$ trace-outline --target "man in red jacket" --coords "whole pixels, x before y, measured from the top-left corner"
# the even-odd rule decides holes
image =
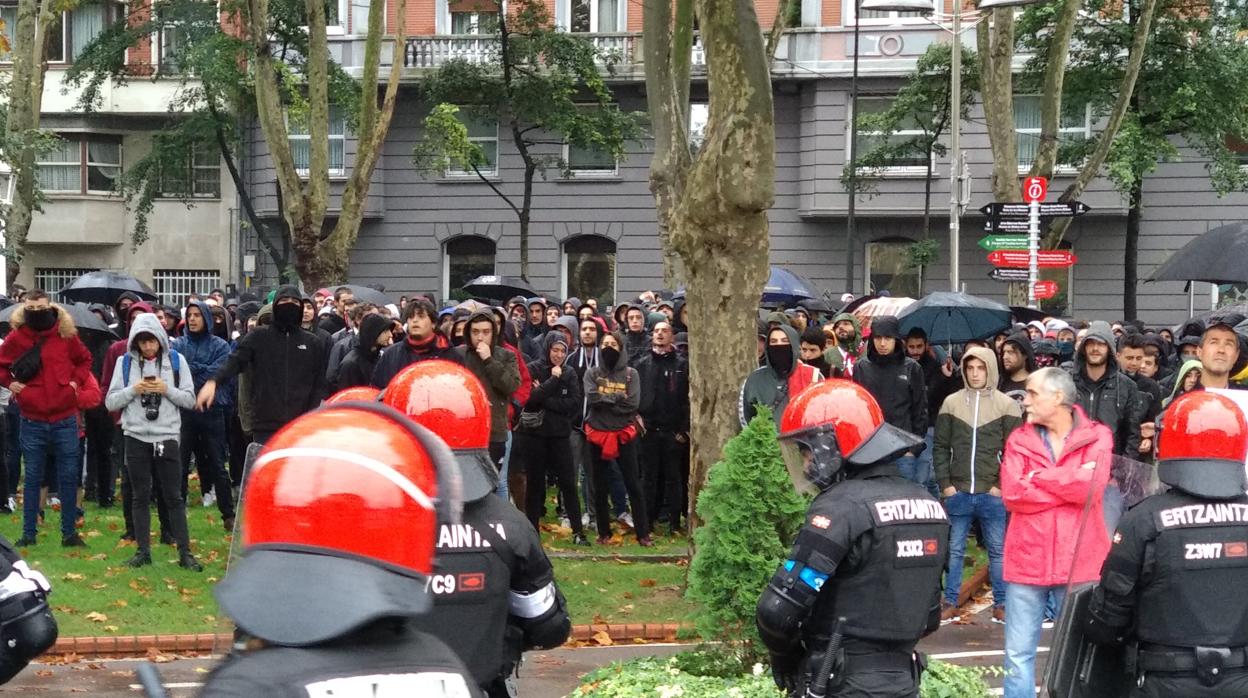
[[[10,320],[12,330],[0,347],[0,384],[12,391],[21,413],[21,449],[26,466],[24,494],[23,535],[16,543],[17,548],[35,545],[40,486],[48,453],[52,452],[57,472],[58,492],[62,503],[61,514],[62,545],[66,547],[86,546],[74,527],[77,511],[77,490],[81,481],[78,432],[79,389],[91,380],[91,354],[77,336],[77,330],[68,312],[50,302],[48,295],[40,289],[27,293],[23,307],[14,312]]]
[[[1029,375],[1024,400],[1028,423],[1016,429],[1007,440],[1000,473],[1000,488],[1005,507],[1011,516],[1005,536],[1003,577],[1006,583],[1006,608],[1004,697],[1009,698],[1035,698],[1034,662],[1046,605],[1051,601],[1059,610],[1068,584],[1096,581],[1111,544],[1102,507],[1102,495],[1109,481],[1114,438],[1108,427],[1089,418],[1075,403],[1077,397],[1074,379],[1062,369],[1048,366]]]

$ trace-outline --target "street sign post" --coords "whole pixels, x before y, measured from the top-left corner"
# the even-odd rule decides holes
[[[1028,239],[1026,235],[988,235],[978,240],[978,245],[982,248],[989,251],[1002,250],[1023,250],[1027,249]]]
[[[1052,299],[1057,293],[1057,283],[1052,280],[1040,280],[1035,283],[1034,293],[1036,298],[1040,300]]]
[[[1028,278],[1028,270],[1020,268],[999,267],[992,269],[989,273],[989,277],[994,280],[1004,282],[1025,282]]]
[[[1040,212],[1042,202],[1046,199],[1048,182],[1045,177],[1029,177],[1024,180],[1023,191],[1023,198],[1029,205],[1028,284],[1028,308],[1038,308],[1038,301],[1036,295],[1036,281],[1038,280]]]
[[[988,262],[997,267],[1018,268],[1031,268],[1031,249],[1023,250],[1005,249],[991,252],[987,257]],[[1077,258],[1070,250],[1036,250],[1036,266],[1046,268],[1062,268],[1071,266],[1077,262]]]

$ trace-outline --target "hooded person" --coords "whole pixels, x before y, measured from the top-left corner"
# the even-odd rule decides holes
[[[464,330],[465,343],[452,351],[456,361],[464,366],[480,380],[488,397],[491,413],[489,452],[500,473],[505,467],[504,458],[509,427],[508,418],[508,407],[513,395],[519,387],[520,377],[517,356],[501,345],[500,333],[491,310],[485,309],[471,314],[467,320]],[[505,497],[511,489],[519,493],[517,501],[524,506],[522,475],[517,467],[514,485],[505,478],[500,485],[500,495]]]
[[[856,363],[862,355],[863,341],[862,331],[860,322],[856,316],[850,313],[840,313],[833,317],[831,324],[835,341],[825,352],[825,358],[832,368],[834,376],[847,378],[851,377]]]
[[[579,323],[575,317],[568,315],[562,315],[556,322],[551,330],[564,335],[569,348],[569,354],[578,345]]]
[[[1170,393],[1163,401],[1163,411],[1172,402],[1182,394],[1196,390],[1201,390],[1200,379],[1200,373],[1202,365],[1199,359],[1188,359],[1176,372],[1174,378],[1174,385]]]
[[[763,365],[748,375],[742,386],[739,402],[739,417],[742,428],[755,416],[757,404],[771,409],[773,419],[778,423],[789,401],[811,384],[822,381],[823,377],[818,368],[802,363],[800,359],[800,336],[795,328],[785,324],[767,330],[763,355]]]
[[[677,299],[673,302],[673,313],[672,324],[674,332],[677,334],[684,332],[688,332],[687,307],[686,299],[682,297]]]
[[[544,298],[540,297],[528,298],[526,305],[526,322],[523,333],[525,337],[532,339],[540,345],[540,338],[549,330],[545,316],[547,304]]]
[[[1002,576],[1006,514],[1001,498],[999,472],[1007,438],[1023,421],[1022,407],[998,389],[998,360],[988,348],[976,347],[968,350],[961,359],[961,376],[965,387],[945,398],[936,417],[933,453],[934,475],[952,525],[952,531],[942,616],[942,622],[958,620],[957,607],[966,537],[972,524],[978,520],[989,554],[994,606],[992,619],[1004,623],[1005,585]]]
[[[1114,454],[1135,457],[1141,438],[1140,427],[1145,409],[1145,401],[1141,399],[1135,382],[1120,370],[1115,350],[1116,341],[1109,324],[1103,321],[1096,321],[1089,324],[1088,333],[1076,354],[1073,375],[1077,396],[1076,404],[1083,409],[1089,418],[1108,427],[1114,438]]]
[[[137,568],[152,564],[150,534],[150,510],[153,481],[159,484],[171,526],[171,534],[178,547],[180,566],[196,571],[203,569],[191,554],[185,507],[185,498],[181,488],[184,473],[180,453],[183,410],[190,414],[195,402],[195,384],[190,362],[171,349],[164,329],[153,313],[136,314],[129,324],[128,353],[117,359],[105,403],[109,410],[121,413],[126,468],[132,493],[131,513],[138,550],[126,565]],[[208,334],[207,321],[202,321],[200,331]]]
[[[392,337],[389,332],[391,322],[389,318],[380,314],[369,314],[363,318],[358,330],[358,341],[339,366],[337,388],[341,390],[350,387],[369,385],[375,367],[383,350],[391,344]]]
[[[1017,401],[1021,405],[1025,392],[1027,379],[1038,367],[1035,356],[1033,343],[1025,329],[1010,334],[1000,347],[1000,390]]]
[[[197,402],[200,409],[207,409],[215,402],[218,386],[245,371],[252,372],[249,384],[253,413],[253,439],[262,444],[276,431],[295,418],[316,408],[326,395],[325,372],[327,349],[314,335],[300,327],[303,312],[301,295],[294,285],[285,285],[277,288],[272,306],[272,324],[259,328],[243,337],[220,370],[200,389]]]
[[[633,304],[628,306],[624,316],[625,323],[621,331],[625,341],[625,349],[630,366],[634,365],[643,357],[650,347],[650,337],[648,325],[649,314],[642,305]]]
[[[129,291],[125,291],[119,295],[117,299],[112,306],[116,320],[115,324],[113,327],[115,333],[120,336],[125,337],[129,336],[129,320],[132,314],[128,310],[133,304],[143,302],[143,300],[136,294]],[[151,312],[149,304],[149,310],[145,312]]]
[[[582,303],[581,299],[573,296],[566,299],[565,300],[562,305],[562,314],[566,316],[571,316],[575,317],[577,310],[581,307]]]

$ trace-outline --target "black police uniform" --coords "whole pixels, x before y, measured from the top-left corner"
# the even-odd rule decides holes
[[[0,684],[6,683],[20,672],[33,659],[52,647],[58,637],[58,627],[46,601],[50,587],[43,575],[31,570],[6,538],[0,535]]]
[[[408,620],[393,619],[379,621],[358,632],[316,646],[302,647],[275,646],[228,656],[210,675],[200,696],[206,698],[331,698],[343,696],[367,696],[398,695],[428,698],[478,698],[481,694],[458,657],[439,639],[410,627]]]
[[[1227,499],[1206,499],[1175,489],[1140,502],[1123,516],[1102,571],[1101,582],[1093,593],[1084,630],[1089,639],[1106,645],[1125,639],[1139,651],[1128,651],[1128,668],[1133,663],[1138,680],[1132,696],[1248,696],[1248,594],[1243,593],[1248,586],[1248,495]]]
[[[416,626],[442,639],[467,663],[470,674],[489,696],[509,696],[506,679],[511,675],[524,650],[559,646],[567,640],[571,627],[565,600],[555,583],[553,569],[542,548],[538,534],[520,511],[491,493],[474,502],[465,503],[460,524],[440,524],[432,576],[427,584],[435,602],[431,612],[414,620]]]
[[[827,489],[814,499],[789,556],[760,598],[757,620],[761,636],[773,655],[773,671],[800,673],[795,687],[799,692],[822,665],[826,645],[838,618],[844,658],[838,677],[828,688],[829,696],[916,697],[921,669],[914,648],[920,638],[939,627],[941,580],[946,558],[949,524],[942,505],[923,488],[900,477],[892,461],[852,472],[848,479]]]

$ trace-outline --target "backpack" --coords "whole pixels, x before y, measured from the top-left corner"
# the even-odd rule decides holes
[[[175,388],[180,388],[180,355],[175,349],[169,349],[169,356],[171,363]],[[128,386],[129,376],[132,363],[132,355],[128,350],[123,357],[123,364],[122,368],[123,376],[123,388]]]

